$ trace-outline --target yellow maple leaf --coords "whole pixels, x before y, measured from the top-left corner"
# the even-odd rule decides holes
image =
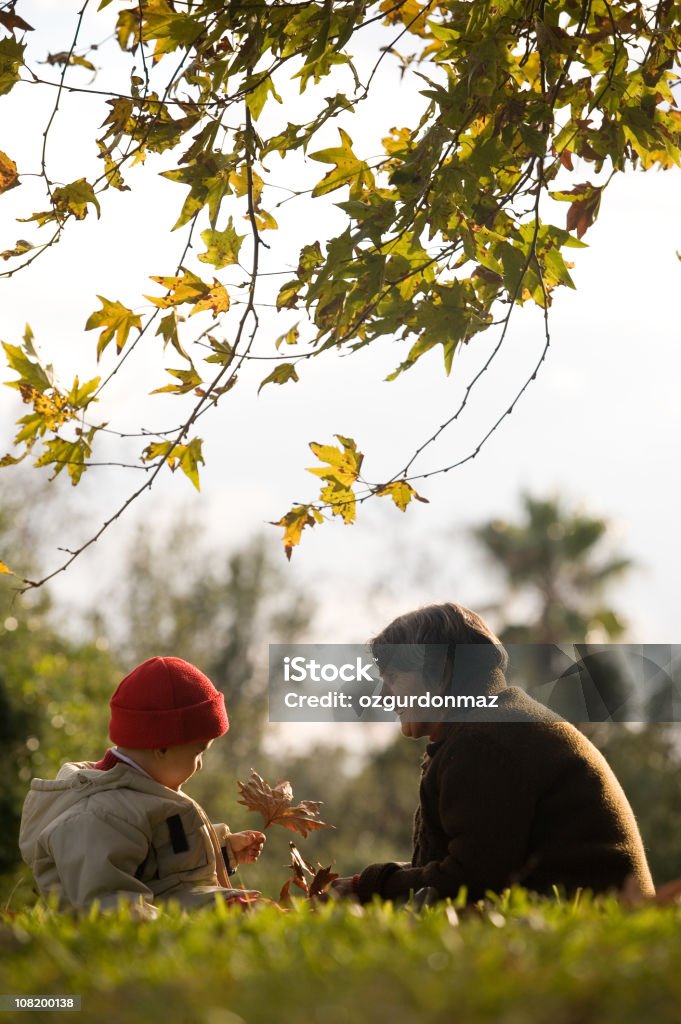
[[[307,526],[314,526],[322,517],[308,505],[295,506],[278,521],[270,524],[284,528],[283,542],[287,559],[290,560],[293,547],[297,545],[300,541],[303,529]]]
[[[19,185],[17,167],[14,161],[0,150],[0,194]]]
[[[390,483],[379,486],[374,492],[377,496],[387,496],[391,497],[395,504],[400,510],[404,511],[413,498],[419,501],[427,504],[429,500],[423,497],[405,480],[398,480]]]
[[[86,323],[85,330],[103,328],[98,339],[97,350],[97,359],[115,336],[117,351],[121,352],[128,338],[131,329],[135,327],[141,331],[142,327],[141,315],[135,313],[118,301],[111,301],[98,294],[98,298],[102,304],[102,309],[91,314]]]

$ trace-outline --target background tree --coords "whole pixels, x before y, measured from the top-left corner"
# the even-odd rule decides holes
[[[576,509],[570,509],[560,497],[538,498],[526,493],[521,496],[521,515],[518,521],[495,519],[474,528],[471,533],[490,565],[502,578],[504,591],[501,602],[488,607],[501,618],[500,637],[503,642],[516,644],[527,643],[547,644],[580,643],[596,633],[604,640],[619,640],[625,632],[626,624],[616,611],[604,603],[604,593],[630,571],[633,564],[628,557],[608,551],[607,535],[612,528],[606,520]],[[523,606],[522,623],[514,620],[514,609],[519,603]]]
[[[105,0],[94,13],[86,2],[59,52],[46,53],[10,0],[0,4],[0,95],[17,88],[54,90],[54,112],[70,91],[98,93],[75,76],[93,68],[93,50],[82,44],[84,23],[95,37],[112,38],[95,52],[113,66],[131,68],[101,100],[104,125],[95,142],[100,162],[62,183],[47,161],[56,134],[54,115],[37,135],[35,166],[18,168],[10,152],[0,154],[0,190],[7,192],[36,174],[44,192],[37,210],[17,199],[23,235],[1,252],[11,276],[49,251],[76,222],[106,213],[107,191],[129,192],[129,168],[150,154],[167,157],[162,173],[185,190],[174,227],[182,233],[176,261],[149,270],[153,284],[139,287],[148,304],[112,296],[106,282],[84,329],[94,332],[103,375],[64,386],[36,352],[31,331],[5,348],[15,387],[28,407],[5,467],[28,455],[78,483],[99,452],[104,428],[109,446],[118,431],[125,455],[117,460],[145,472],[123,509],[151,486],[165,467],[183,472],[197,485],[203,457],[198,419],[228,398],[241,367],[252,357],[271,361],[260,384],[295,386],[309,358],[353,353],[384,337],[395,339],[399,353],[389,380],[407,371],[432,350],[440,350],[448,374],[460,349],[488,330],[497,335],[485,370],[504,341],[514,309],[528,302],[543,310],[545,345],[534,371],[461,463],[473,458],[517,403],[542,363],[549,343],[549,307],[558,286],[573,287],[567,256],[594,222],[612,177],[629,167],[666,169],[680,164],[681,116],[674,88],[681,40],[681,14],[677,4],[578,0],[558,5],[536,0],[473,3],[451,0],[268,4],[143,0],[130,6]],[[306,528],[334,515],[351,524],[361,501],[384,495],[404,510],[424,476],[454,468],[452,463],[422,472],[416,462],[461,414],[482,369],[469,381],[461,406],[415,448],[371,480],[363,474],[363,451],[352,436],[337,434],[338,444],[311,443],[322,485],[317,499],[295,505],[279,519],[288,555]],[[95,412],[119,365],[155,330],[176,362],[154,389],[177,397],[180,411],[175,429],[144,428],[142,450],[129,459],[129,433]],[[418,124],[397,125],[364,156],[355,152],[348,129],[393,60],[424,99]],[[281,258],[274,244],[281,161],[294,169],[289,197],[315,203],[342,189],[343,228],[332,237],[309,239]],[[380,21],[386,31],[373,59],[359,58],[365,29]],[[261,313],[269,302],[282,314],[279,338],[261,336]],[[327,170],[300,184],[301,153]],[[306,94],[304,110],[288,97],[293,82]],[[191,239],[199,234],[204,247],[194,257]],[[37,62],[62,69],[55,80]],[[329,146],[329,127],[338,127],[338,138]]]
[[[568,507],[560,497],[541,499],[525,494],[521,496],[521,518],[517,522],[495,519],[473,529],[472,534],[492,567],[502,576],[504,590],[501,602],[488,608],[501,619],[500,640],[515,646],[510,666],[510,678],[534,693],[561,676],[561,682],[554,688],[551,707],[571,720],[577,712],[576,701],[585,703],[584,719],[592,719],[605,712],[612,714],[625,703],[626,686],[619,665],[589,662],[592,670],[564,680],[566,665],[558,645],[621,639],[627,624],[603,601],[606,590],[632,568],[631,559],[610,551],[606,538],[610,528],[608,521]],[[586,724],[583,729],[593,738],[594,726]],[[580,655],[589,653],[577,646],[576,653]]]
[[[18,833],[21,808],[31,777],[53,777],[64,760],[84,760],[98,755],[108,722],[108,700],[121,672],[102,631],[69,637],[70,609],[56,606],[46,590],[17,601],[15,587],[6,575],[0,578],[0,771],[3,781],[0,803],[0,877],[0,884],[9,889],[14,883],[14,871],[19,864]],[[19,565],[26,573],[35,569],[45,527],[41,515],[31,516],[31,508],[39,508],[45,492],[26,479],[11,497],[4,497],[0,504],[0,543],[11,545]],[[20,871],[17,878],[24,883],[25,892],[30,892],[31,881],[27,871]]]

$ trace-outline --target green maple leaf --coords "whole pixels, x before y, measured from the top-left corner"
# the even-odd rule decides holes
[[[20,69],[23,64],[23,56],[25,48],[25,44],[18,42],[12,37],[0,40],[0,95],[8,93],[20,78]]]
[[[21,222],[26,223],[36,221],[41,227],[54,220],[61,222],[70,216],[74,216],[77,220],[84,220],[88,211],[88,204],[92,204],[96,210],[98,219],[100,217],[101,209],[92,185],[86,179],[82,178],[62,187],[56,188],[52,195],[53,206],[51,210],[35,212],[30,217],[16,219]]]
[[[55,189],[53,196],[54,205],[62,213],[70,213],[79,220],[83,220],[87,213],[88,204],[94,205],[99,219],[100,213],[100,206],[94,192],[93,187],[85,178],[81,178],[63,187]]]
[[[189,370],[168,368],[167,372],[177,379],[181,383],[175,384],[170,384],[153,390],[150,394],[167,393],[180,395],[188,393],[203,383],[202,379],[198,374],[193,364]]]
[[[200,490],[199,472],[198,465],[204,463],[202,452],[202,440],[199,438],[194,438],[187,446],[180,446],[179,457],[179,467],[185,474],[197,490]]]
[[[197,490],[200,490],[199,472],[198,468],[199,464],[204,464],[202,452],[202,439],[197,437],[193,439],[186,445],[170,441],[151,443],[142,454],[142,460],[147,463],[162,457],[173,473],[178,467],[190,480]]]
[[[272,383],[283,384],[290,380],[298,382],[299,378],[294,363],[282,362],[261,382],[258,389],[258,394],[267,383]]]
[[[18,389],[20,383],[25,383],[41,392],[53,386],[52,378],[40,364],[35,356],[35,351],[32,346],[32,333],[27,324],[26,338],[28,343],[23,350],[20,346],[14,346],[2,341],[2,346],[5,352],[8,366],[18,374],[20,381],[12,382],[7,386],[13,386]]]
[[[245,88],[245,100],[253,119],[257,121],[270,93],[276,101],[281,104],[282,100],[277,91],[270,75],[266,74],[264,78],[256,85],[252,85],[252,80],[247,80]]]
[[[163,55],[174,51],[179,48],[189,48],[203,30],[200,20],[187,14],[178,14],[166,0],[147,0],[143,7],[144,18],[143,35],[145,43],[155,39],[154,62],[160,60]]]
[[[190,186],[190,191],[185,200],[179,217],[173,228],[175,230],[189,222],[203,206],[208,205],[210,226],[214,228],[223,198],[233,192],[228,176],[233,164],[233,159],[220,153],[202,151],[188,166],[162,172],[162,176],[172,181]]]
[[[54,478],[66,467],[73,486],[77,486],[87,467],[85,460],[91,456],[92,452],[91,443],[96,428],[92,428],[87,434],[82,435],[74,440],[66,440],[58,436],[46,442],[43,453],[34,464],[38,467],[47,466],[54,466]]]
[[[238,235],[235,230],[231,215],[227,227],[224,231],[208,229],[201,233],[201,238],[207,247],[207,251],[198,255],[199,260],[210,264],[219,269],[237,263],[240,249],[245,236]]]

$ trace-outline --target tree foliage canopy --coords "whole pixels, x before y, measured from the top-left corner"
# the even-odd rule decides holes
[[[490,520],[473,529],[472,534],[489,561],[503,576],[506,591],[503,601],[493,608],[503,621],[499,634],[502,642],[515,644],[536,643],[546,644],[579,643],[595,637],[611,642],[621,640],[628,628],[621,614],[606,603],[606,594],[634,568],[631,559],[608,544],[612,524],[579,508],[571,509],[561,497],[538,498],[526,493],[521,497],[521,517],[518,521]],[[520,623],[509,616],[514,600],[529,598],[532,608],[529,617],[525,609]]]
[[[134,348],[157,337],[175,360],[154,391],[180,398],[177,427],[160,433],[145,429],[136,463],[145,480],[125,505],[151,486],[164,467],[182,471],[198,487],[203,456],[198,420],[227,399],[247,359],[272,361],[259,386],[303,386],[306,361],[327,354],[351,354],[384,337],[395,339],[399,354],[389,380],[406,373],[431,350],[440,351],[448,374],[460,349],[484,332],[496,332],[492,355],[467,386],[460,407],[381,481],[362,474],[363,454],[354,438],[338,435],[335,443],[311,443],[321,484],[317,499],[295,505],[278,520],[288,556],[305,529],[335,515],[352,524],[360,502],[384,495],[405,511],[421,478],[454,466],[419,473],[415,462],[459,416],[473,387],[504,341],[513,311],[526,303],[544,310],[545,342],[535,374],[549,347],[549,310],[556,288],[573,287],[567,251],[582,246],[613,175],[630,167],[668,169],[681,162],[681,115],[674,90],[681,39],[681,4],[574,0],[552,5],[542,0],[307,0],[301,3],[209,0],[101,0],[95,19],[130,68],[118,91],[100,96],[105,115],[96,146],[101,162],[100,174],[53,182],[47,159],[52,113],[35,168],[18,168],[11,153],[0,152],[0,192],[16,188],[24,174],[39,173],[45,193],[41,209],[23,212],[27,238],[5,240],[5,277],[32,263],[81,221],[106,215],[106,191],[129,192],[128,171],[151,154],[169,155],[176,166],[161,172],[180,187],[174,230],[183,233],[178,260],[151,273],[146,295],[121,297],[109,294],[105,280],[86,324],[101,360],[103,375],[64,388],[36,353],[31,330],[4,346],[14,386],[27,407],[4,467],[28,456],[58,475],[65,467],[74,485],[93,464],[102,429],[95,403]],[[96,91],[82,76],[94,67],[94,52],[80,42],[86,0],[67,48],[47,56],[48,71],[36,70],[30,27],[10,0],[0,4],[0,94],[31,87],[54,90],[54,112],[67,91]],[[303,154],[320,166],[312,189],[290,189],[285,200],[314,204],[331,196],[342,215],[342,229],[331,237],[309,239],[285,261],[297,269],[286,274],[272,262],[268,240],[277,230],[277,168]],[[395,61],[423,98],[423,114],[417,124],[398,124],[367,153],[358,152],[351,126],[389,63]],[[368,26],[382,22],[387,36],[368,69],[356,58]],[[283,324],[276,340],[261,328],[261,310],[274,304]],[[529,379],[487,434],[461,462],[473,458],[520,398]],[[282,104],[294,84],[305,97]],[[189,250],[196,235],[202,240],[195,258]]]

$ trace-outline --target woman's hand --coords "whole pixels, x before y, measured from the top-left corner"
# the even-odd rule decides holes
[[[257,861],[262,851],[266,838],[263,832],[252,830],[247,830],[241,832],[231,833],[228,838],[232,853],[239,864],[253,863]]]

